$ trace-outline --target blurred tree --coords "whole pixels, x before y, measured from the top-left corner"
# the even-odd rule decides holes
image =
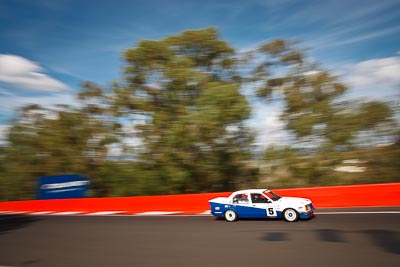
[[[253,80],[263,84],[257,91],[258,97],[270,99],[275,94],[282,94],[285,105],[284,111],[281,117],[286,124],[287,129],[294,133],[299,143],[304,143],[323,150],[331,150],[341,146],[350,146],[360,132],[374,130],[376,126],[392,122],[392,112],[388,104],[376,101],[363,103],[339,101],[339,98],[348,90],[347,86],[341,83],[338,78],[309,60],[306,56],[304,51],[296,48],[296,43],[281,39],[277,39],[262,45],[255,52],[258,63],[254,69]]]
[[[0,146],[0,201],[4,200],[8,200],[9,194],[8,177],[6,165],[7,165],[6,157],[6,147]]]
[[[30,199],[35,197],[36,183],[38,177],[46,175],[53,175],[71,173],[79,173],[88,176],[92,181],[97,196],[106,194],[104,185],[99,184],[94,174],[96,169],[105,162],[107,154],[107,145],[116,141],[115,133],[116,125],[100,117],[106,115],[106,107],[99,108],[100,103],[94,104],[92,86],[86,83],[84,91],[80,94],[83,100],[91,96],[93,101],[89,104],[76,109],[66,106],[59,106],[55,109],[44,108],[38,105],[30,105],[22,108],[9,132],[8,139],[9,145],[3,149],[3,160],[8,163],[3,167],[7,176],[4,180],[8,189],[7,195],[2,197],[8,199]],[[98,94],[97,98],[102,98]]]
[[[287,149],[275,148],[267,149],[264,159],[271,167],[264,172],[267,177],[279,175],[280,179],[275,178],[265,180],[283,186],[325,185],[330,184],[373,181],[393,181],[393,172],[396,168],[394,163],[388,160],[380,164],[385,166],[385,171],[372,164],[372,157],[364,157],[364,162],[368,162],[368,172],[358,179],[353,176],[344,181],[341,174],[335,173],[332,169],[352,154],[343,151],[360,151],[361,146],[371,148],[364,151],[365,155],[374,155],[378,152],[382,154],[382,158],[394,154],[395,147],[391,146],[386,150],[376,150],[372,147],[380,143],[391,144],[395,138],[397,126],[393,118],[393,112],[389,103],[374,101],[367,102],[355,101],[344,101],[344,96],[348,88],[340,82],[338,77],[323,69],[306,57],[304,50],[296,48],[297,43],[281,39],[277,39],[262,45],[253,53],[253,72],[246,79],[251,82],[255,82],[257,88],[257,96],[262,99],[283,101],[284,109],[281,118],[285,123],[286,129],[293,133],[296,141],[292,147],[291,154],[286,153]],[[376,172],[369,171],[372,167]]]
[[[125,82],[115,85],[115,104],[120,114],[140,114],[146,117],[146,122],[136,126],[139,131],[138,135],[142,141],[144,149],[139,158],[144,165],[156,171],[159,177],[158,185],[165,192],[174,193],[231,190],[241,183],[253,178],[249,172],[245,162],[250,158],[249,145],[252,139],[248,129],[244,128],[243,121],[250,116],[250,107],[245,97],[239,91],[241,85],[237,80],[235,52],[225,41],[219,40],[217,31],[213,27],[201,30],[185,31],[180,34],[157,41],[145,40],[139,42],[137,47],[127,50],[124,55],[127,62],[125,70]]]

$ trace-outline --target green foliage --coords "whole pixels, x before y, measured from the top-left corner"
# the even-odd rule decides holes
[[[362,178],[354,174],[343,175],[343,173],[333,171],[338,164],[347,157],[350,151],[359,151],[361,146],[369,148],[372,155],[381,150],[370,148],[381,140],[389,140],[397,136],[395,132],[398,127],[393,119],[393,111],[388,103],[374,101],[370,102],[346,102],[338,100],[347,92],[348,88],[340,82],[339,78],[322,69],[316,64],[309,61],[303,51],[295,47],[295,44],[281,39],[277,39],[262,45],[254,53],[253,57],[258,60],[253,72],[254,76],[250,79],[261,85],[255,94],[260,98],[269,100],[279,94],[284,102],[284,111],[281,118],[285,123],[286,129],[293,133],[296,139],[295,145],[296,149],[282,149],[268,148],[265,155],[264,162],[268,168],[261,172],[268,177],[266,181],[279,186],[298,186],[354,183],[391,180],[396,174],[395,161],[387,160],[396,151],[395,147],[391,146],[381,154],[380,160],[369,158],[364,159],[368,166]],[[371,168],[377,172],[374,180],[370,180],[373,172]],[[340,175],[354,177],[343,181]],[[337,152],[338,148],[349,152]],[[381,163],[375,165],[376,160]],[[385,170],[379,166],[385,166]]]
[[[372,128],[381,123],[388,120],[393,114],[393,112],[387,104],[382,102],[372,101],[374,102],[369,102],[361,104],[359,115],[361,119],[362,117],[362,127],[365,128]]]
[[[0,195],[2,199],[35,199],[37,178],[42,176],[72,173],[79,173],[87,176],[96,184],[95,170],[105,162],[107,154],[107,145],[116,141],[118,138],[115,131],[119,126],[104,118],[108,111],[106,107],[106,99],[100,89],[86,82],[85,89],[79,95],[80,100],[89,101],[79,109],[64,106],[53,109],[49,109],[36,105],[27,106],[22,108],[14,124],[9,131],[8,139],[9,145],[2,150],[1,159],[3,163],[1,180],[9,190]]]
[[[340,82],[339,78],[322,69],[307,59],[304,52],[296,48],[294,44],[284,40],[280,39],[263,44],[255,53],[258,63],[254,71],[255,75],[253,80],[261,81],[264,85],[259,87],[257,96],[268,100],[276,92],[282,95],[285,105],[284,112],[281,117],[290,131],[297,137],[298,143],[302,143],[306,140],[313,143],[320,142],[324,144],[322,149],[334,149],[338,146],[345,145],[351,145],[359,133],[373,130],[384,122],[388,123],[392,121],[393,112],[386,102],[349,103],[341,102],[337,99],[344,95],[348,89],[345,85]]]
[[[139,156],[144,165],[156,170],[166,193],[178,193],[217,190],[230,190],[237,181],[246,180],[246,174],[244,161],[250,158],[249,147],[251,136],[242,124],[250,116],[250,107],[245,97],[239,93],[240,83],[235,79],[234,58],[234,51],[225,41],[219,40],[217,31],[213,27],[202,30],[184,31],[179,35],[169,37],[159,41],[140,41],[137,47],[128,50],[125,55],[128,64],[125,69],[126,83],[115,90],[117,96],[115,104],[119,110],[128,109],[128,113],[144,114],[150,118],[148,123],[140,126],[138,135],[143,141],[144,151]]]

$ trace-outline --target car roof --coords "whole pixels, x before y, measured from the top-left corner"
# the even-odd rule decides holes
[[[241,190],[233,192],[232,195],[237,194],[253,193],[261,193],[269,189],[244,189],[246,190]]]

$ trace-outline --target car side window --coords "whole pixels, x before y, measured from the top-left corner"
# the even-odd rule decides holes
[[[267,199],[261,194],[257,193],[252,193],[251,195],[252,203],[267,203]]]
[[[238,204],[245,204],[249,203],[249,198],[248,200],[247,194],[236,194],[233,198],[233,203]]]

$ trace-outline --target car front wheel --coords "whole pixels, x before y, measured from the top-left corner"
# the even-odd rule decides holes
[[[237,220],[237,216],[236,212],[232,210],[229,210],[225,212],[224,216],[225,220],[229,222],[233,222]]]
[[[296,210],[292,209],[293,208],[289,208],[285,210],[284,209],[283,216],[284,220],[288,222],[294,222],[298,220],[299,218],[299,216]]]

